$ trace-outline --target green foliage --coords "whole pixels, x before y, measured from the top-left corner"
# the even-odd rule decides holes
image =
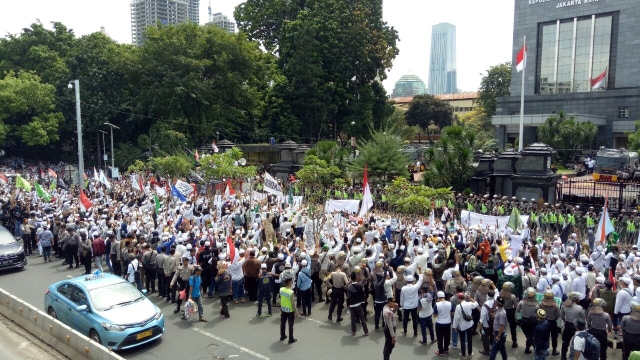
[[[414,96],[409,108],[404,115],[409,126],[418,126],[424,130],[430,125],[435,125],[441,129],[452,124],[453,120],[453,111],[452,107],[443,101],[438,99],[431,95],[427,94]]]
[[[144,152],[138,147],[132,144],[126,143],[121,143],[114,149],[114,157],[116,165],[121,169],[126,169],[130,167],[136,163],[146,158]]]
[[[157,174],[174,179],[177,178],[184,178],[188,174],[189,174],[193,166],[191,160],[186,156],[169,156],[167,157],[156,157],[150,159],[150,166]]]
[[[425,185],[438,188],[451,186],[456,191],[462,191],[465,187],[470,178],[474,175],[475,171],[472,165],[473,157],[473,152],[478,148],[478,144],[476,134],[473,130],[464,128],[460,126],[451,126],[443,129],[441,138],[434,146],[427,149],[425,153],[425,160],[428,165],[423,177]]]
[[[454,195],[450,187],[444,188],[433,188],[422,185],[411,185],[407,179],[403,177],[399,177],[394,179],[391,183],[385,190],[390,208],[396,211],[404,213],[428,215],[433,206],[433,202],[436,200],[448,201],[453,200]]]
[[[202,173],[205,181],[227,179],[231,178],[236,179],[244,179],[254,177],[257,173],[257,168],[254,166],[241,166],[237,164],[237,161],[243,157],[243,153],[238,147],[233,147],[227,151],[210,155],[205,155],[201,156],[199,161],[201,165],[200,170]]]
[[[151,126],[148,134],[143,134],[138,137],[138,146],[143,149],[148,149],[152,157],[153,156],[167,156],[184,154],[184,146],[187,142],[188,138],[185,134],[175,130],[173,130],[171,125],[164,123],[158,122]]]
[[[149,169],[148,164],[140,160],[137,160],[127,168],[127,172],[132,173],[137,173],[146,171]]]
[[[324,161],[331,166],[337,166],[342,171],[344,171],[346,162],[345,160],[349,157],[351,150],[346,147],[340,147],[337,141],[330,140],[324,140],[319,142],[313,147],[307,151],[306,156],[312,155]]]
[[[537,129],[537,135],[539,140],[557,150],[558,159],[563,163],[570,161],[578,149],[584,146],[590,147],[597,134],[597,126],[590,122],[582,122],[576,121],[574,116],[567,117],[565,113],[561,111],[559,113],[548,117],[544,124]]]
[[[640,120],[636,120],[635,123],[635,129],[637,129],[633,132],[627,132],[628,138],[628,143],[627,148],[631,150],[640,150]]]
[[[486,112],[481,106],[476,105],[472,111],[460,115],[458,120],[459,124],[465,128],[468,131],[474,132],[476,135],[477,150],[488,151],[493,151],[497,150],[497,142],[494,136],[494,128],[491,124],[491,119]]]
[[[475,103],[485,109],[486,113],[489,118],[495,114],[496,110],[497,98],[511,95],[510,94],[511,76],[512,66],[510,61],[496,66],[491,66],[485,76],[484,74],[481,80],[481,85]]]
[[[302,168],[296,173],[296,177],[300,182],[308,203],[313,204],[323,204],[326,193],[326,187],[340,181],[341,170],[336,165],[331,165],[326,161],[311,154],[306,154],[304,159]]]
[[[24,72],[16,74],[9,72],[0,82],[0,141],[21,142],[28,146],[45,145],[58,140],[58,125],[64,121],[62,113],[55,111],[54,86],[41,83],[40,78],[35,74]]]
[[[368,175],[370,183],[385,183],[395,177],[403,177],[408,176],[407,165],[409,161],[408,155],[402,151],[403,141],[401,134],[394,128],[393,127],[379,131],[372,131],[369,140],[358,146],[360,154],[351,164],[347,166],[353,177],[359,179],[363,177],[365,163],[368,168]]]

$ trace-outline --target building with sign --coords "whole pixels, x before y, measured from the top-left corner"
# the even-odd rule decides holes
[[[165,25],[173,25],[188,22],[199,24],[199,0],[132,0],[130,5],[131,11],[132,44],[140,46],[144,43],[144,30],[147,26],[160,24]]]
[[[447,94],[452,94],[457,92],[457,76],[456,53],[456,27],[449,23],[442,23],[432,26],[432,32],[428,84],[429,93],[434,95]]]
[[[543,124],[548,117],[561,111],[581,122],[590,121],[599,127],[595,146],[624,147],[627,142],[626,131],[635,131],[634,120],[640,119],[640,47],[637,39],[640,35],[640,14],[637,1],[609,0],[516,0],[515,5],[513,48],[513,64],[526,36],[527,48],[524,73],[524,146],[536,142],[536,128]],[[514,143],[519,136],[520,104],[523,74],[512,68],[511,96],[498,99],[496,114],[492,119],[499,144]]]

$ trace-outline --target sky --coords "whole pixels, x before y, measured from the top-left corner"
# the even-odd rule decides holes
[[[523,0],[384,0],[384,20],[399,32],[400,41],[398,45],[400,52],[394,61],[393,67],[388,73],[388,78],[382,83],[390,95],[396,81],[405,74],[416,74],[428,85],[431,26],[443,22],[449,22],[457,26],[457,56],[458,88],[464,91],[477,91],[482,75],[489,67],[512,60],[512,45],[514,2]],[[131,43],[130,10],[130,0],[4,0],[0,13],[0,35],[17,34],[38,20],[49,28],[52,21],[61,22],[79,36],[98,31],[102,25],[107,34],[119,43]],[[213,13],[220,12],[232,18],[234,9],[243,0],[215,0],[210,2]],[[205,23],[208,19],[208,0],[200,0],[200,22]]]

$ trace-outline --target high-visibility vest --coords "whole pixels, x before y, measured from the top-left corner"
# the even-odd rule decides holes
[[[586,224],[588,227],[591,226],[595,226],[595,222],[593,218],[591,216],[587,215],[585,218],[586,220]]]
[[[467,210],[470,211],[474,211],[474,207],[472,203],[468,203],[467,206]]]
[[[502,205],[499,206],[499,211],[500,215],[504,215],[505,209],[504,211],[504,206]]]
[[[294,312],[293,301],[292,303],[291,295],[293,294],[293,290],[286,287],[281,287],[280,290],[280,303],[281,311],[288,313]]]
[[[630,232],[634,232],[636,231],[636,227],[634,223],[631,221],[627,221],[627,231]]]

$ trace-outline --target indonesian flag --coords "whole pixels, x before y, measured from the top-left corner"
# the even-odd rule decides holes
[[[231,197],[235,197],[236,194],[231,185],[230,179],[227,179],[227,185],[225,190],[224,197],[226,199]]]
[[[197,148],[195,151],[194,157],[196,161],[199,161],[199,156]]]
[[[615,230],[610,220],[607,207],[608,207],[608,200],[605,200],[604,208],[600,218],[596,234],[596,245],[606,243],[606,239],[609,234]]]
[[[230,263],[233,263],[235,258],[235,246],[232,237],[228,237],[227,240],[227,246],[228,254],[230,261]]]
[[[527,47],[525,43],[522,48],[519,51],[516,58],[516,68],[517,72],[519,72],[525,69],[526,65],[526,64]]]
[[[57,178],[57,174],[56,173],[53,169],[49,168],[48,171],[48,175],[52,178]]]
[[[0,174],[0,181],[5,182],[3,183],[8,183],[8,179],[4,174]]]
[[[213,142],[212,140],[212,149],[214,153],[218,153],[219,150],[216,144],[216,143],[215,139]]]
[[[366,163],[364,168],[363,183],[364,186],[363,191],[363,197],[360,210],[358,217],[363,218],[371,207],[373,207],[373,202],[371,193],[370,188],[368,182],[368,168]]]
[[[85,211],[89,210],[93,205],[92,203],[86,195],[83,189],[81,189],[80,192],[80,203],[82,207],[83,207]]]
[[[602,87],[606,84],[606,77],[607,69],[605,69],[602,73],[595,78],[590,79],[591,90],[592,89],[598,89]]]

